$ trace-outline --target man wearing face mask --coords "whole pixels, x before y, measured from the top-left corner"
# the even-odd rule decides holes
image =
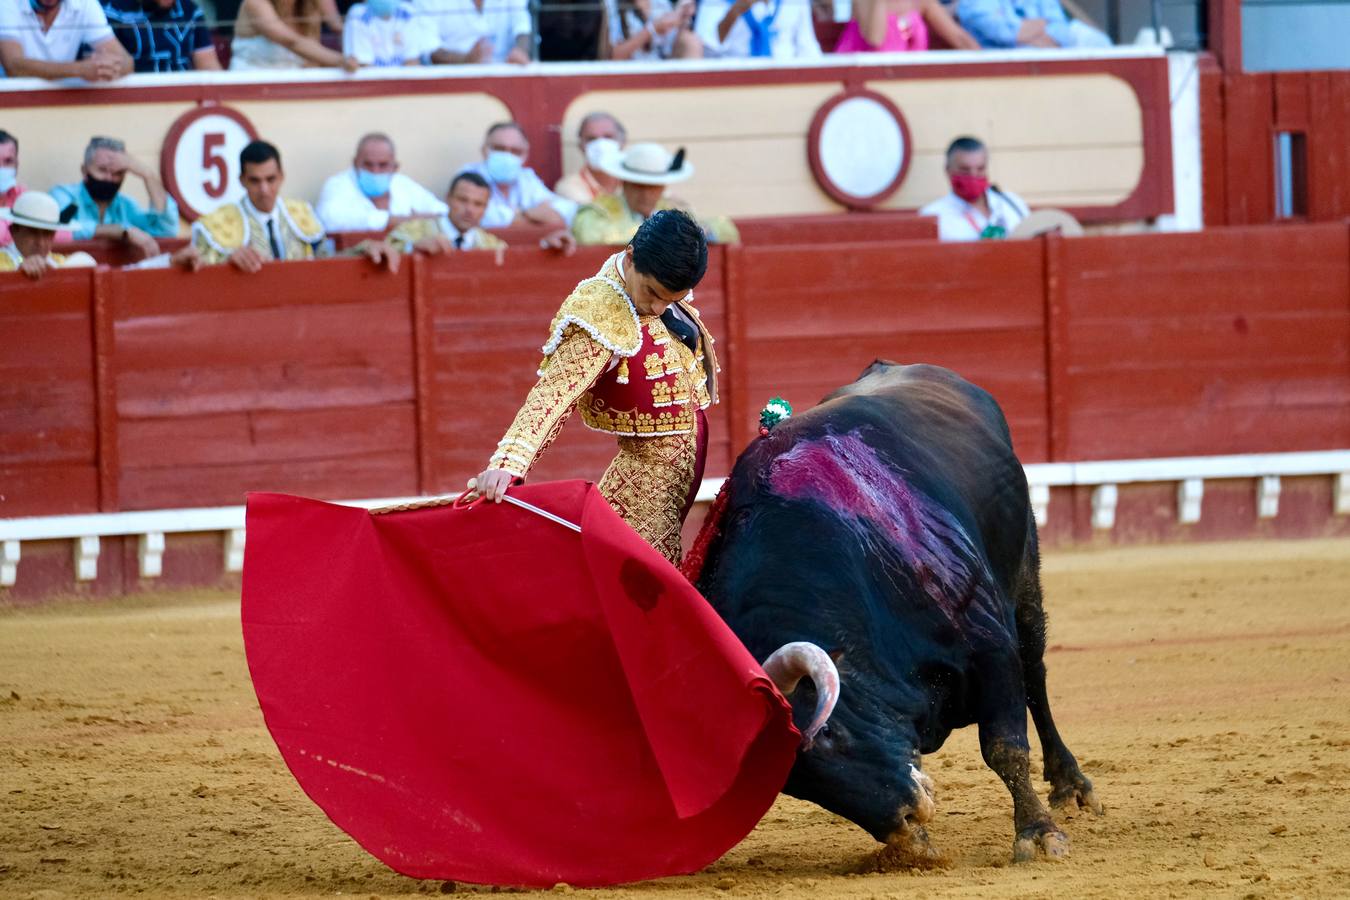
[[[619,188],[619,181],[601,169],[600,164],[605,157],[622,149],[626,144],[626,130],[616,118],[605,112],[593,112],[583,118],[578,129],[578,145],[583,157],[583,164],[578,172],[562,177],[554,186],[554,193],[580,204],[591,203],[599,196],[616,192]]]
[[[84,151],[83,182],[56,186],[51,193],[61,207],[63,220],[70,222],[74,239],[107,238],[124,242],[139,259],[158,255],[159,249],[154,237],[170,237],[177,234],[179,221],[177,203],[167,192],[153,169],[125,152],[125,144],[120,140],[104,137],[93,137]],[[149,199],[149,208],[144,208],[120,192],[128,172],[143,180]]]
[[[201,9],[191,0],[104,0],[106,14],[117,38],[132,58],[136,72],[178,72],[198,70],[218,70],[222,69]]]
[[[0,76],[53,79],[80,78],[92,82],[103,82],[118,79],[132,71],[132,61],[109,27],[106,15],[98,0],[6,0],[0,3]],[[92,50],[84,59],[78,59],[82,46]]]
[[[640,227],[628,246],[608,259],[596,275],[579,283],[553,318],[537,380],[485,469],[467,486],[497,503],[511,485],[521,483],[541,454],[555,438],[575,407],[588,427],[617,437],[618,453],[599,482],[597,488],[625,521],[673,564],[681,559],[680,527],[701,482],[707,439],[706,408],[717,401],[714,342],[692,305],[692,291],[706,272],[708,250],[701,226],[681,210],[658,211]]]
[[[329,178],[323,186],[317,206],[317,214],[324,227],[330,231],[382,231],[417,216],[441,216],[448,210],[446,204],[411,178],[400,173],[394,143],[386,134],[371,133],[362,137],[357,145],[352,167]]]
[[[524,165],[529,153],[529,142],[520,126],[512,121],[493,125],[488,131],[482,149],[484,160],[466,167],[461,171],[471,171],[483,177],[491,187],[491,195],[486,213],[481,223],[484,228],[501,228],[515,224],[530,223],[559,227],[569,227],[577,209],[577,204],[550,191],[534,171]]]
[[[992,184],[988,176],[988,149],[977,138],[962,136],[953,141],[946,152],[946,172],[952,189],[949,194],[924,206],[919,214],[938,217],[939,239],[946,241],[966,241],[1007,238],[1030,211],[1021,198]]]

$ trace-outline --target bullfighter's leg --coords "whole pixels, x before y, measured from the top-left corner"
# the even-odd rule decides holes
[[[978,662],[982,692],[979,705],[979,733],[982,755],[987,765],[1003,780],[1013,799],[1015,832],[1013,857],[1015,862],[1030,861],[1042,852],[1048,859],[1061,859],[1069,854],[1069,839],[1056,825],[1034,789],[1030,775],[1029,748],[1026,732],[1025,698],[1018,661],[1010,650],[994,652]]]
[[[1050,804],[1052,808],[1073,811],[1083,808],[1100,815],[1104,812],[1102,805],[1095,797],[1092,783],[1082,772],[1076,760],[1058,732],[1050,710],[1044,661],[1046,638],[1046,617],[1043,610],[1039,571],[1039,557],[1033,532],[1016,591],[1016,615],[1022,671],[1029,709],[1040,740],[1044,762],[1043,778],[1051,784]]]

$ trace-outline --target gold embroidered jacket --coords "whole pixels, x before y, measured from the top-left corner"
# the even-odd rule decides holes
[[[241,202],[226,204],[197,220],[192,227],[192,240],[205,264],[224,263],[232,253],[245,246],[251,246],[266,261],[274,258],[264,225],[248,212]],[[302,200],[279,199],[276,209],[280,226],[278,237],[288,261],[315,258],[315,245],[326,237],[324,230],[311,206]]]
[[[622,285],[617,266],[622,254],[610,258],[597,276],[580,283],[554,316],[539,371],[539,379],[488,464],[523,478],[539,455],[555,438],[574,407],[580,407],[584,423],[593,429],[623,437],[651,438],[692,433],[697,411],[716,402],[716,363],[712,339],[687,298],[677,305],[698,328],[699,336],[693,351],[668,332],[660,317],[638,315]]]

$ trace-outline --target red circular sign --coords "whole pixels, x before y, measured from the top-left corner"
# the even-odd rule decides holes
[[[257,133],[247,118],[232,108],[216,105],[204,105],[195,108],[179,117],[170,128],[161,151],[161,177],[167,190],[177,201],[183,218],[191,221],[225,203],[239,199],[244,193],[239,181],[239,154],[245,144],[257,139]]]

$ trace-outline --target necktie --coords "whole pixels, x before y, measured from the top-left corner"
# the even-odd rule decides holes
[[[463,248],[465,238],[463,234],[461,233],[454,238],[454,245],[457,250],[462,250]]]
[[[772,27],[781,8],[782,0],[777,0],[770,14],[763,19],[757,19],[751,10],[747,10],[742,17],[751,31],[750,52],[751,57],[772,57],[772,38],[775,32]]]
[[[274,260],[284,260],[284,254],[277,236],[275,228],[275,219],[269,218],[266,224],[267,225],[268,239]]]

